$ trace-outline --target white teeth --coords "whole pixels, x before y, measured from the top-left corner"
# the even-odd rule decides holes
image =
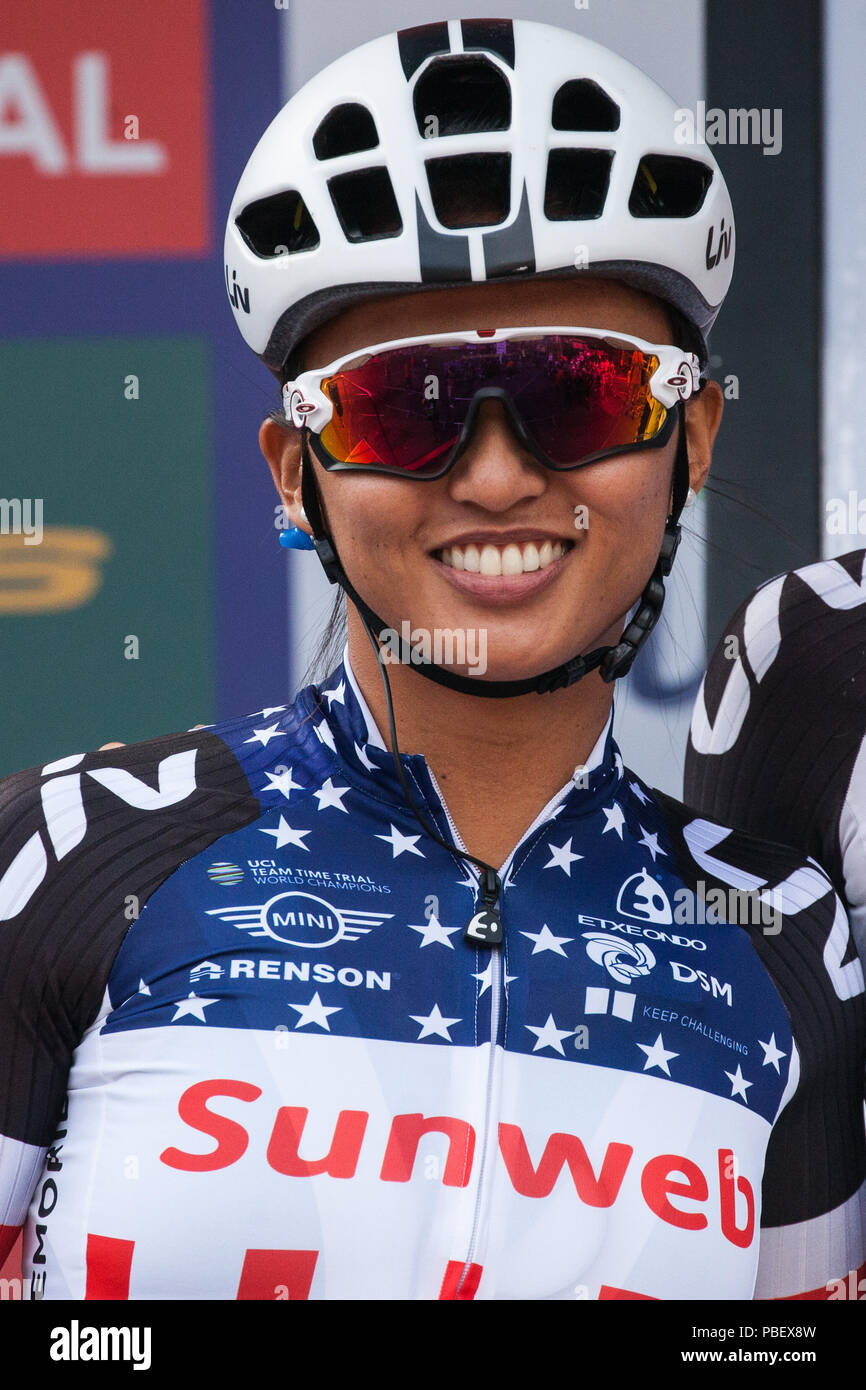
[[[444,548],[438,553],[442,563],[457,570],[491,577],[528,573],[543,569],[563,557],[570,547],[561,541],[553,542],[546,540],[539,544],[528,542],[523,544],[509,543],[500,548],[488,543],[480,547],[473,544],[463,547],[456,545]]]
[[[531,542],[523,546],[522,562],[524,572],[531,572],[537,570],[540,566],[539,553],[537,547]]]
[[[519,547],[515,544],[508,544],[502,552],[501,561],[501,574],[512,575],[523,573],[523,559]]]
[[[478,573],[480,570],[480,558],[478,548],[472,544],[464,548],[463,553],[464,568],[466,572]],[[456,547],[452,547],[452,553],[455,548]]]
[[[480,558],[480,573],[489,576],[498,576],[502,574],[502,565],[500,553],[494,546],[489,544],[482,547]]]

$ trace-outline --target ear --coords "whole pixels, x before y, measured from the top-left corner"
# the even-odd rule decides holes
[[[714,444],[721,420],[724,406],[724,399],[721,387],[717,381],[709,380],[697,396],[688,401],[685,408],[690,480],[690,485],[696,494],[703,487],[710,469]]]
[[[311,534],[311,528],[303,509],[301,493],[301,432],[291,427],[287,428],[270,416],[262,423],[259,434],[260,448],[268,464],[277,490],[292,525]]]

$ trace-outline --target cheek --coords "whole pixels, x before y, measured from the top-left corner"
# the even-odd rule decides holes
[[[657,551],[668,505],[670,465],[663,458],[642,459],[638,456],[627,456],[590,466],[586,477],[576,485],[575,494],[579,508],[575,518],[586,526],[586,538],[596,554],[603,545],[608,550],[610,562],[618,567],[632,565],[644,549]]]
[[[423,514],[422,484],[401,483],[373,475],[368,477],[329,474],[321,486],[329,526],[346,569],[360,580],[365,576],[380,577],[386,569],[393,574],[404,568],[409,547]]]

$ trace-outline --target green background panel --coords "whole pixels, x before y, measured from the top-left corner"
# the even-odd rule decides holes
[[[113,740],[131,742],[213,721],[215,704],[211,545],[212,509],[209,346],[203,338],[0,341],[0,371],[4,417],[0,461],[0,498],[43,498],[43,525],[92,528],[105,534],[113,550],[100,562],[103,584],[84,606],[48,613],[0,615],[0,775]],[[124,640],[130,633],[139,637],[139,660],[125,659]],[[138,376],[140,399],[125,400],[125,377]],[[43,546],[25,547],[37,556]]]

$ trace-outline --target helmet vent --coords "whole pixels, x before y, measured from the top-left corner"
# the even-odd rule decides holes
[[[325,160],[374,148],[379,142],[375,121],[367,108],[357,103],[345,103],[333,108],[321,122],[313,137],[313,148],[317,159]]]
[[[613,156],[612,151],[585,149],[553,149],[549,152],[544,207],[545,216],[551,221],[596,219],[601,216],[605,205]]]
[[[567,82],[559,88],[554,98],[552,112],[552,125],[555,130],[578,131],[614,131],[619,128],[620,120],[619,106],[593,81],[588,79],[575,79]]]
[[[450,229],[494,225],[502,222],[508,217],[510,209],[510,155],[506,153],[472,154],[425,160],[431,197],[436,216],[441,225]]]
[[[507,79],[491,61],[485,58],[456,55],[434,59],[418,79],[413,96],[414,110],[419,133],[426,138],[509,129],[511,121],[511,94]]]
[[[290,189],[250,203],[236,218],[236,225],[245,242],[257,256],[267,259],[308,250],[319,245],[319,233],[300,193]]]
[[[629,199],[629,210],[633,217],[663,217],[682,218],[691,217],[700,210],[713,177],[712,169],[700,161],[680,156],[647,154],[640,161]]]
[[[404,229],[390,177],[386,168],[382,166],[340,174],[327,181],[333,204],[347,240],[357,243],[399,236]]]

